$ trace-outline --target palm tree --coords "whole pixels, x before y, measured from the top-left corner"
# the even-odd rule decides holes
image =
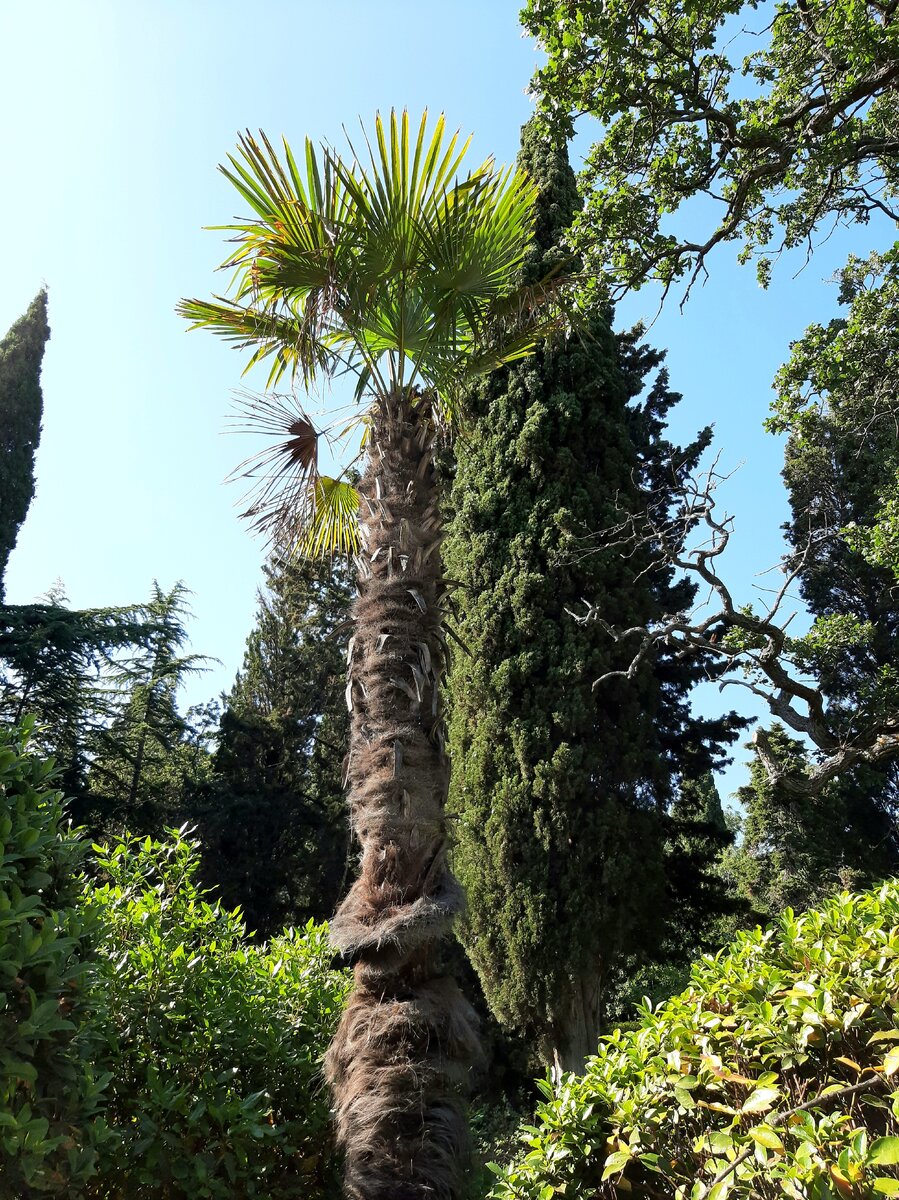
[[[307,142],[303,171],[285,141],[282,162],[267,139],[245,136],[223,172],[254,211],[255,219],[227,226],[237,247],[222,266],[235,271],[232,299],[182,301],[180,313],[253,352],[248,365],[271,358],[270,389],[286,374],[309,387],[347,371],[355,373],[358,413],[336,440],[361,434],[361,478],[323,476],[318,468],[319,431],[291,397],[269,396],[255,406],[257,418],[280,439],[262,454],[262,479],[248,513],[258,526],[305,552],[353,552],[359,583],[348,655],[347,703],[352,713],[346,773],[352,828],[361,846],[361,872],[331,924],[331,940],[355,966],[355,988],[326,1062],[345,1159],[346,1194],[354,1200],[440,1200],[458,1196],[466,1142],[463,1096],[478,1042],[473,1014],[441,962],[440,945],[465,899],[449,868],[445,805],[449,774],[439,688],[448,661],[447,586],[442,576],[439,497],[432,456],[436,434],[451,424],[471,378],[528,353],[547,328],[547,289],[521,289],[518,274],[532,231],[535,188],[521,172],[496,168],[490,159],[460,179],[459,172],[469,143],[446,135],[443,116],[428,137],[426,113],[412,144],[407,114],[376,119],[374,143],[347,159]]]

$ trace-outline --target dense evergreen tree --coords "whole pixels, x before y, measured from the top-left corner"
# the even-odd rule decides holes
[[[788,433],[784,470],[792,514],[785,532],[796,556],[802,556],[801,593],[818,622],[820,653],[810,663],[828,699],[842,707],[850,724],[867,718],[869,705],[881,706],[887,698],[881,688],[897,692],[894,666],[899,648],[899,607],[896,603],[893,572],[874,555],[865,555],[866,539],[857,537],[884,527],[884,506],[896,489],[899,476],[899,407],[895,385],[899,353],[899,280],[895,253],[853,261],[840,275],[840,297],[848,312],[825,326],[813,325],[791,348],[790,359],[777,376],[777,395],[770,427]]]
[[[899,477],[899,439],[895,382],[899,353],[899,281],[896,251],[854,260],[840,274],[840,298],[847,312],[824,326],[813,324],[791,348],[791,357],[779,373],[771,429],[787,433],[784,473],[792,512],[785,531],[799,572],[800,592],[815,620],[810,633],[793,644],[793,654],[820,685],[833,724],[847,740],[870,727],[889,726],[889,714],[899,713],[899,608],[896,603],[891,506]],[[770,784],[765,772],[753,766],[751,783],[740,792],[747,811],[741,861],[744,881],[753,901],[774,912],[785,903],[805,908],[842,882],[864,885],[899,871],[899,768],[894,760],[883,767],[859,767],[831,781],[819,797],[792,798]],[[780,730],[776,753],[802,767],[808,751]]]
[[[40,380],[41,365],[50,331],[47,318],[47,293],[42,289],[22,317],[16,321],[0,343],[0,602],[4,594],[3,582],[9,558],[34,494],[34,458],[40,436],[43,404]]]
[[[687,973],[691,962],[702,954],[718,948],[732,936],[735,928],[747,914],[747,908],[719,869],[722,857],[735,843],[735,834],[725,815],[713,775],[707,773],[699,778],[683,778],[667,816],[665,871],[668,898],[667,939],[669,946],[667,958]]]
[[[759,761],[752,763],[750,783],[738,790],[737,797],[744,810],[741,845],[726,856],[726,873],[762,916],[775,916],[788,905],[799,911],[819,902],[837,889],[862,887],[896,872],[896,858],[890,830],[866,789],[877,783],[872,771],[857,779],[834,779],[813,799],[787,790],[772,782]],[[807,760],[807,749],[778,725],[768,731],[773,753],[796,771],[802,771]]]
[[[689,598],[669,575],[646,575],[647,559],[597,547],[593,535],[618,523],[622,509],[638,506],[644,489],[664,490],[671,461],[694,461],[707,443],[707,432],[684,451],[663,439],[666,414],[674,401],[658,354],[639,344],[639,334],[615,337],[606,311],[593,310],[586,331],[492,376],[471,400],[471,422],[459,446],[451,500],[454,516],[446,552],[447,574],[458,583],[459,637],[470,653],[456,655],[451,675],[452,806],[457,814],[455,863],[470,897],[462,937],[493,1010],[504,1024],[525,1034],[545,1056],[575,1067],[595,1046],[614,973],[627,955],[659,945],[666,890],[663,815],[676,790],[677,775],[701,776],[719,753],[725,724],[705,725],[690,718],[685,700],[696,668],[663,659],[631,681],[593,682],[619,662],[613,641],[597,624],[581,625],[569,615],[587,597],[599,603],[609,624],[630,626],[679,607]],[[565,150],[541,140],[531,124],[525,127],[521,162],[541,187],[540,211],[525,275],[532,282],[565,264],[558,241],[578,202]],[[645,400],[636,401],[658,369]]]
[[[127,663],[116,663],[117,676],[112,682],[113,718],[94,730],[90,743],[89,793],[81,818],[92,824],[112,822],[139,833],[157,833],[176,819],[184,797],[186,757],[182,754],[189,732],[189,724],[177,708],[177,693],[187,674],[202,669],[203,656],[181,653],[186,639],[186,588],[179,582],[167,593],[154,581],[150,602],[144,607],[154,627],[143,654]]]
[[[63,590],[57,587],[36,603],[25,605],[0,605],[0,720],[14,724],[30,713],[38,717],[34,739],[41,752],[53,755],[60,771],[60,785],[79,819],[86,814],[87,771],[96,740],[117,714],[119,693],[116,685],[130,664],[141,661],[158,629],[156,618],[144,604],[79,610],[69,609]]]
[[[338,559],[327,565],[300,559],[266,568],[266,590],[260,593],[256,625],[248,640],[243,667],[225,703],[212,764],[212,782],[200,798],[197,816],[204,845],[204,881],[216,887],[227,906],[241,905],[250,928],[266,938],[286,924],[331,917],[347,882],[349,842],[342,785],[342,765],[347,749],[348,717],[344,694],[344,659],[351,590],[348,568]]]
[[[726,817],[712,772],[693,778],[682,778],[667,813],[662,816],[664,893],[659,939],[651,954],[638,945],[615,966],[608,983],[607,1017],[610,1025],[633,1019],[636,1006],[647,996],[655,1003],[663,1001],[686,987],[692,963],[704,953],[715,952],[738,931],[758,919],[732,864],[737,823],[736,813]]]

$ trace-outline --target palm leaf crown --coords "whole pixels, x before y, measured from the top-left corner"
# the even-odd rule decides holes
[[[247,132],[221,169],[253,211],[255,218],[220,227],[232,233],[235,249],[221,266],[233,271],[229,298],[181,301],[178,311],[196,327],[206,327],[251,353],[246,369],[270,359],[267,388],[274,388],[285,375],[307,387],[349,371],[357,376],[356,400],[372,400],[403,390],[426,391],[440,420],[451,421],[464,390],[474,377],[529,353],[551,322],[545,315],[547,290],[520,286],[520,267],[532,233],[537,188],[521,170],[497,168],[490,158],[461,178],[460,171],[470,142],[448,134],[441,114],[429,138],[425,111],[413,144],[407,114],[391,112],[388,124],[376,116],[373,141],[366,136],[364,156],[351,145],[348,160],[307,140],[302,169],[285,139],[282,162],[264,133],[258,142]],[[318,474],[316,432],[292,397],[262,399],[259,424],[282,440],[259,455],[262,477],[247,513],[260,528],[300,543],[305,552],[356,549],[354,488],[347,482]]]

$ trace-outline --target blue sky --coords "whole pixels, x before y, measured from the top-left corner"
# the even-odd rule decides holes
[[[221,659],[221,665],[190,683],[186,699],[196,703],[231,685],[252,621],[264,549],[237,520],[238,489],[222,480],[255,446],[244,436],[224,433],[233,390],[265,379],[240,381],[240,356],[205,333],[188,334],[173,309],[180,296],[206,296],[225,282],[213,273],[225,252],[221,235],[201,230],[235,216],[240,202],[216,169],[245,127],[300,144],[305,135],[339,142],[342,128],[393,106],[446,112],[450,124],[475,133],[473,153],[511,160],[531,105],[525,89],[539,54],[518,30],[518,0],[392,0],[313,3],[308,0],[143,0],[0,0],[0,40],[5,52],[0,94],[5,121],[0,223],[6,234],[0,283],[0,331],[13,323],[43,283],[49,287],[52,335],[44,366],[44,430],[37,460],[37,494],[7,572],[7,599],[25,603],[61,579],[74,606],[128,603],[147,596],[154,576],[166,588],[181,578],[193,592],[192,649]],[[712,278],[680,314],[674,303],[655,322],[649,338],[667,349],[672,385],[685,396],[672,424],[673,435],[688,439],[700,425],[714,421],[725,468],[743,464],[723,497],[738,522],[729,572],[737,595],[749,600],[755,574],[778,560],[786,505],[780,477],[782,444],[762,431],[774,371],[807,323],[834,313],[835,288],[823,282],[853,249],[862,254],[874,243],[870,230],[837,235],[796,279],[801,260],[782,264],[766,294],[726,247],[712,262]],[[650,293],[629,298],[619,309],[619,325],[656,314]],[[726,774],[725,792],[743,781],[743,768]],[[701,698],[708,709],[721,703],[716,695]]]

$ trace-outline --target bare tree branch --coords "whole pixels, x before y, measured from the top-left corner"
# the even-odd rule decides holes
[[[638,642],[627,667],[605,673],[594,682],[594,689],[615,678],[633,679],[663,646],[673,650],[677,657],[708,655],[725,665],[727,676],[718,686],[741,685],[764,701],[772,715],[811,743],[817,760],[802,774],[787,770],[776,760],[764,730],[757,730],[752,741],[770,779],[796,795],[815,795],[834,777],[858,765],[881,763],[899,755],[899,712],[878,712],[834,710],[796,657],[787,629],[796,612],[784,613],[793,585],[802,574],[808,556],[822,538],[839,536],[837,531],[810,534],[804,549],[781,564],[782,582],[773,591],[764,612],[757,613],[749,606],[738,606],[717,565],[728,546],[734,528],[731,516],[717,514],[715,492],[728,477],[719,473],[717,456],[709,470],[695,477],[679,471],[674,492],[681,500],[673,515],[664,501],[651,499],[644,512],[623,514],[616,525],[590,540],[590,551],[617,549],[624,557],[649,550],[653,569],[676,569],[705,584],[704,599],[688,611],[668,614],[650,624],[618,630],[607,623],[596,606],[586,601],[586,612],[570,613],[580,622],[596,621],[616,643]]]

